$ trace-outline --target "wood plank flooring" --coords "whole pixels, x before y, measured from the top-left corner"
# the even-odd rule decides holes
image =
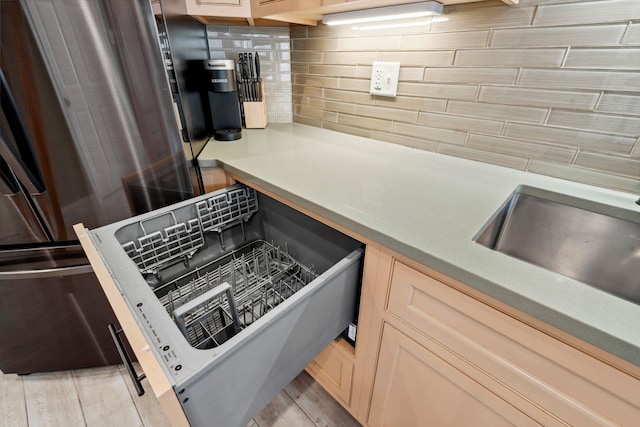
[[[170,427],[155,397],[146,383],[148,391],[144,396],[138,397],[123,365],[50,373],[31,374],[27,376],[7,375],[0,373],[0,426],[23,427],[107,427],[116,426],[129,427]],[[355,427],[361,425],[304,371],[280,393],[249,423],[248,427],[277,427],[334,426]]]

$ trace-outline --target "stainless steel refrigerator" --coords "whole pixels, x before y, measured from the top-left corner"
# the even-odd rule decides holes
[[[193,191],[183,145],[175,120],[171,94],[158,41],[158,35],[149,0],[0,0],[0,71],[2,111],[0,121],[0,368],[4,373],[25,373],[78,368],[118,363],[119,359],[106,326],[115,318],[75,237],[72,225],[81,222],[93,228],[192,197]]]

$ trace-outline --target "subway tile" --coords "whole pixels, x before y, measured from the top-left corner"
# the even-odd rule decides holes
[[[302,38],[307,38],[308,34],[308,26],[304,25],[291,25],[289,29],[290,33],[290,37],[291,39]]]
[[[310,86],[302,84],[295,84],[295,81],[292,87],[292,93],[298,95],[306,97],[322,97],[323,93],[323,88],[321,87]]]
[[[515,121],[529,123],[537,123],[542,124],[546,118],[549,109],[541,108],[525,107],[500,104],[493,104],[478,102],[456,101],[453,100],[448,103],[446,111],[451,114],[506,121]]]
[[[308,100],[311,98],[300,96],[302,95],[297,95],[293,94],[291,100],[292,98],[292,104],[295,105],[303,105],[308,106]]]
[[[321,109],[307,107],[305,106],[296,106],[295,110],[295,114],[297,115],[322,119],[324,121],[333,121],[333,122],[337,121],[337,117],[338,113],[335,112],[325,111]]]
[[[286,94],[274,93],[269,95],[267,99],[267,103],[281,104],[285,105],[290,104],[292,99],[292,95],[290,93]]]
[[[465,147],[441,143],[438,145],[437,152],[441,154],[464,158],[471,160],[497,165],[519,170],[525,170],[528,163],[528,158],[519,158],[502,154],[483,151]]]
[[[399,81],[422,81],[424,74],[424,67],[401,67],[399,75]]]
[[[622,41],[623,44],[628,45],[640,45],[640,23],[635,23],[630,25]]]
[[[313,109],[309,109],[308,106],[304,105],[294,105],[292,111],[293,109],[294,116],[310,117],[321,119],[322,115],[318,111]]]
[[[640,180],[589,169],[585,169],[575,166],[569,166],[538,160],[531,160],[527,170],[531,172],[577,182],[589,184],[612,189],[630,192],[637,194],[640,190]]]
[[[319,62],[323,62],[323,51],[307,51],[294,49],[291,53],[291,61],[294,62],[308,63]]]
[[[299,115],[298,113],[294,111],[293,120],[293,122],[316,127],[322,127],[322,119],[318,117],[311,117]]]
[[[533,158],[569,164],[573,161],[578,149],[552,145],[548,144],[526,142],[508,138],[474,134],[470,134],[467,146],[471,148],[478,150],[498,153],[521,158]]]
[[[326,122],[325,121],[321,127],[331,130],[344,133],[363,137],[370,138],[371,134],[371,130],[339,123]]]
[[[435,151],[437,147],[437,142],[422,138],[400,135],[396,133],[392,133],[377,131],[373,131],[371,134],[371,138],[378,140],[414,148],[427,151]]]
[[[429,83],[420,83],[404,82],[400,81],[398,87],[397,94],[400,95],[422,97],[467,100],[475,100],[478,86]],[[369,87],[367,86],[367,92]]]
[[[339,44],[340,51],[347,51],[351,50],[356,51],[365,51],[394,50],[400,49],[402,36],[391,36],[389,37],[369,37],[347,38],[341,38]]]
[[[540,47],[593,46],[618,45],[626,29],[626,25],[596,25],[569,27],[552,27],[508,29],[498,29],[493,32],[490,43],[490,47],[496,47],[506,48],[511,47],[515,48]]]
[[[533,24],[537,26],[556,25],[571,25],[601,22],[613,22],[620,21],[627,22],[631,20],[640,19],[640,3],[636,0],[611,0],[607,1],[584,1],[575,3],[551,5],[543,5],[538,8]]]
[[[226,27],[228,32],[231,36],[240,36],[256,38],[290,38],[290,33],[289,29],[286,25],[280,26],[239,26],[231,25]]]
[[[466,31],[466,32],[435,34],[412,35],[404,36],[402,39],[401,50],[424,50],[447,49],[479,48],[486,47],[489,36],[489,31]]]
[[[337,123],[344,125],[363,128],[371,130],[391,131],[393,122],[389,120],[378,119],[374,118],[339,113],[338,116]]]
[[[291,71],[292,73],[303,74],[308,74],[309,72],[309,64],[307,63],[292,63],[291,66]]]
[[[275,72],[270,75],[268,74],[262,73],[263,79],[266,82],[278,84],[284,84],[290,86],[291,80],[291,73],[289,72],[284,73],[280,72]]]
[[[341,89],[354,91],[367,92],[368,94],[370,87],[370,83],[369,79],[366,80],[360,79],[340,78],[339,84],[338,88]]]
[[[275,41],[267,39],[265,40],[257,39],[253,39],[250,46],[251,50],[290,50],[290,41]]]
[[[260,52],[261,60],[264,58],[265,61],[291,61],[291,50],[285,51],[278,51]]]
[[[270,102],[267,99],[267,110],[271,113],[290,113],[292,110],[292,105],[290,102],[286,103],[282,103]]]
[[[289,62],[283,62],[271,63],[267,62],[267,64],[273,64],[274,68],[275,71],[281,74],[290,74],[291,72],[291,63]]]
[[[571,49],[568,54],[564,66],[566,68],[612,69],[619,69],[640,70],[640,48],[605,48],[583,49]]]
[[[316,98],[309,98],[308,102],[308,106],[314,108],[322,110],[326,110],[336,112],[343,112],[352,114],[356,114],[355,108],[355,104],[351,103],[339,102]]]
[[[429,82],[461,83],[474,84],[511,84],[515,82],[518,73],[518,69],[512,68],[426,68],[424,81]]]
[[[396,108],[389,108],[380,106],[362,105],[356,105],[355,110],[355,114],[364,117],[370,117],[388,120],[399,121],[411,123],[416,123],[418,118],[418,112],[416,111],[405,110]]]
[[[461,10],[447,14],[448,20],[443,22],[434,22],[431,27],[431,32],[446,32],[465,31],[496,28],[519,27],[531,25],[536,7],[511,7],[504,4],[500,4],[496,7],[479,7],[472,10],[465,11]]]
[[[298,85],[304,85],[320,87],[337,88],[339,82],[339,78],[335,77],[329,77],[313,75],[299,74],[295,74],[293,77],[293,84]]]
[[[393,133],[434,141],[460,145],[464,145],[466,141],[467,136],[466,132],[448,129],[419,125],[398,122],[394,122],[393,125]]]
[[[359,36],[359,32],[352,29],[350,25],[338,26],[330,26],[319,23],[317,25],[308,27],[308,31],[307,36],[310,38],[338,38],[355,37]]]
[[[387,62],[400,62],[401,67],[408,66],[422,66],[433,67],[448,66],[453,63],[454,53],[451,49],[451,51],[413,51],[391,52],[381,52],[379,55],[379,60]]]
[[[558,70],[532,69],[525,69],[521,71],[517,84],[521,86],[567,89],[586,89],[620,91],[637,91],[640,86],[640,73],[617,71],[594,71],[570,70],[566,69]]]
[[[340,65],[309,64],[309,70],[310,74],[314,74],[332,77],[356,77],[356,66]]]
[[[282,94],[288,93],[292,93],[292,87],[291,82],[279,82],[272,85],[268,85],[273,87],[273,93]]]
[[[357,68],[355,77],[360,78],[365,78],[367,79],[371,77],[372,67],[373,66],[362,65],[358,65]]]
[[[604,93],[596,109],[597,111],[613,113],[640,115],[640,93],[626,95],[613,93]]]
[[[291,41],[291,46],[293,50],[302,50],[323,51],[338,50],[339,46],[339,39],[295,39]]]
[[[546,49],[489,49],[467,50],[460,50],[456,52],[454,64],[456,66],[491,67],[557,67],[561,66],[567,49],[563,48],[550,48]]]
[[[275,120],[271,122],[274,123],[292,123],[293,121],[293,116],[292,112],[277,112],[276,115]]]
[[[442,32],[465,31],[498,28],[523,27],[531,25],[535,11],[535,6],[526,6],[512,7],[500,2],[496,7],[485,7],[492,4],[487,2],[469,10],[469,6],[464,6],[455,11],[446,14],[448,20],[439,22],[434,22],[431,26],[431,32]],[[451,11],[452,7],[447,9]]]
[[[634,136],[640,135],[640,118],[608,114],[583,112],[568,110],[552,110],[547,123],[553,126],[574,128],[584,130]]]
[[[635,142],[635,138],[630,137],[591,132],[584,130],[569,129],[556,127],[513,123],[507,123],[504,135],[508,137],[526,141],[534,141],[600,151],[601,152],[620,153],[625,154],[629,153]]]
[[[324,98],[326,99],[340,101],[346,101],[353,102],[361,104],[373,104],[374,100],[372,96],[368,93],[345,91],[347,90],[325,89],[324,92]]]
[[[357,65],[362,64],[367,65],[371,65],[372,62],[377,60],[377,52],[347,52],[338,51],[334,52],[326,52],[324,55],[324,64],[351,65]]]
[[[513,87],[487,86],[481,86],[478,98],[480,101],[513,105],[533,106],[566,107],[577,108],[590,110],[594,109],[600,95],[600,92],[579,92],[556,90],[532,89]]]
[[[617,156],[606,154],[581,151],[578,155],[575,161],[575,165],[591,169],[599,170],[603,172],[609,172],[615,174],[628,176],[633,178],[640,179],[640,159],[626,156]]]
[[[497,135],[501,133],[504,123],[501,121],[478,119],[469,117],[449,115],[450,114],[425,113],[423,112],[419,114],[418,123],[424,125],[434,127],[438,127],[467,132],[473,132]]]
[[[434,99],[422,97],[397,96],[395,97],[375,97],[375,105],[391,108],[411,109],[426,112],[444,112],[447,104],[447,101],[443,99]]]

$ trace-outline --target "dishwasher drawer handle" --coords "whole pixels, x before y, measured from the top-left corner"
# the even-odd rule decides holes
[[[142,374],[138,376],[134,369],[133,365],[129,356],[119,335],[123,332],[122,328],[117,330],[113,324],[108,324],[108,328],[110,332],[115,345],[122,360],[127,370],[137,392],[138,396],[144,395],[145,391],[142,386],[141,381],[146,378],[146,374],[142,373]]]

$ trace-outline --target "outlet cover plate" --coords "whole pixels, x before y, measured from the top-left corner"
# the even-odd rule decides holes
[[[400,66],[400,62],[373,62],[372,71],[370,90],[370,94],[381,96],[394,97],[396,96],[399,77]]]

